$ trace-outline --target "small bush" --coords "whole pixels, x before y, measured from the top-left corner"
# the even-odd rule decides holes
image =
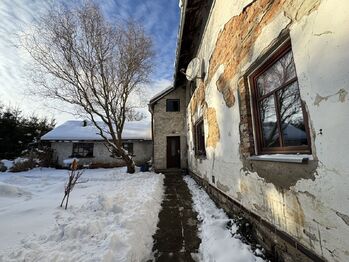
[[[35,155],[32,157],[38,159],[40,167],[52,167],[56,165],[55,161],[53,157],[53,149],[49,147],[45,146],[40,149],[35,149],[34,152]]]
[[[34,159],[30,158],[19,158],[14,161],[14,164],[9,171],[12,172],[20,172],[27,171],[37,166],[38,165],[36,161]]]
[[[7,167],[0,161],[0,172],[6,172],[7,171]]]
[[[125,163],[124,163],[120,161],[121,162],[107,163],[103,163],[99,162],[91,163],[89,166],[90,169],[103,168],[110,168],[121,167],[125,166]]]

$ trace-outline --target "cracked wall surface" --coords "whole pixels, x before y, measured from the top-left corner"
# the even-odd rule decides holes
[[[349,2],[322,0],[245,0],[233,1],[224,0],[215,2],[196,57],[204,59],[206,76],[204,80],[197,80],[197,88],[187,107],[188,164],[191,171],[205,179],[212,185],[291,236],[320,256],[330,261],[349,261],[349,249],[346,244],[349,240],[349,228],[348,224],[349,206],[341,204],[349,199],[349,163],[347,159],[349,144],[349,139],[344,135],[349,127],[349,103],[348,99],[349,83],[349,28],[343,25],[349,24],[349,17],[345,14],[349,7]],[[301,96],[309,116],[309,123],[311,131],[312,153],[310,161],[306,164],[289,164],[251,161],[247,158],[254,153],[253,115],[251,111],[249,86],[246,75],[270,50],[285,34],[290,36]],[[192,130],[193,124],[199,117],[204,117],[207,159],[196,159],[193,149]]]

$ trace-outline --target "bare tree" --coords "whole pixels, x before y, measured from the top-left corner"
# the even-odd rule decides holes
[[[137,111],[138,107],[132,98],[137,92],[141,86],[148,82],[152,66],[152,59],[153,55],[151,38],[147,36],[142,26],[131,20],[123,23],[111,24],[106,20],[98,6],[90,1],[81,6],[70,9],[60,6],[52,9],[38,21],[30,31],[23,34],[21,42],[35,62],[32,69],[34,82],[43,96],[60,100],[75,106],[76,111],[89,118],[96,127],[111,153],[115,156],[121,157],[125,162],[129,173],[133,173],[135,169],[134,163],[127,151],[123,149],[121,140],[125,121],[143,119],[143,115]]]
[[[78,169],[78,163],[76,159],[74,159],[71,165],[71,169],[68,173],[68,180],[65,186],[64,195],[64,196],[61,202],[60,207],[62,207],[64,202],[65,201],[66,201],[65,205],[65,209],[67,209],[69,198],[71,192],[75,186],[77,184],[82,182],[78,182],[79,179],[83,173],[84,172],[80,170],[76,170]]]

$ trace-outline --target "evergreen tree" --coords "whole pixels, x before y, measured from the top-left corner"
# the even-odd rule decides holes
[[[0,104],[0,159],[12,159],[17,157],[21,155],[23,151],[30,148],[37,147],[41,136],[47,132],[53,129],[55,125],[55,120],[49,120],[46,118],[40,118],[36,116],[27,117],[23,116],[21,111],[17,108],[5,107]]]

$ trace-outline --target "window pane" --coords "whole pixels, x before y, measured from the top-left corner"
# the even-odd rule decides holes
[[[306,145],[308,144],[303,115],[298,84],[299,83],[295,82],[289,86],[278,91],[278,95],[280,103],[280,113],[282,133],[283,135],[284,146],[295,146]]]
[[[264,147],[278,147],[280,146],[279,139],[279,134],[277,124],[277,120],[275,108],[274,96],[272,95],[260,101],[259,107],[260,109],[260,115],[263,137],[263,141]]]
[[[195,130],[196,134],[196,154],[199,155],[205,155],[205,139],[204,128],[203,121],[200,121],[200,122],[196,124]]]
[[[296,77],[296,73],[294,64],[293,59],[292,51],[289,51],[268,69],[262,74],[257,78],[257,85],[259,96],[265,95],[286,83],[288,81],[295,77]]]
[[[73,150],[72,155],[76,157],[93,157],[93,143],[74,143],[73,146]]]
[[[174,100],[170,99],[166,101],[166,111],[169,112],[176,112],[180,111],[180,101],[178,100]]]
[[[128,151],[129,154],[133,154],[133,143],[123,143],[123,148]]]

